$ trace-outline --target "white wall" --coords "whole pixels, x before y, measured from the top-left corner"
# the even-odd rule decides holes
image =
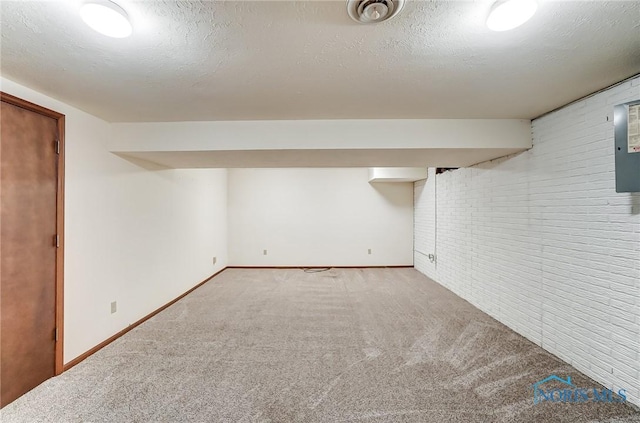
[[[614,174],[613,105],[640,98],[640,77],[533,121],[533,148],[525,153],[442,174],[415,184],[416,233],[415,260],[416,268],[489,314],[607,387],[628,389],[630,401],[640,405],[640,208],[640,194],[616,193]],[[437,265],[432,265],[423,257],[434,249],[430,242],[436,236]],[[433,235],[434,220],[438,228]]]
[[[111,126],[102,120],[8,80],[2,78],[0,90],[66,114],[65,287],[65,315],[64,362],[68,362],[122,329],[176,297],[227,264],[226,213],[226,170],[155,170],[136,165],[110,153],[107,148]],[[110,301],[118,301],[118,312],[110,314]],[[212,264],[212,256],[219,258],[216,266]]]
[[[368,168],[328,169],[229,169],[229,265],[274,266],[321,266],[412,265],[413,225],[413,188],[411,183],[394,183],[368,184]],[[262,255],[266,248],[268,255]]]

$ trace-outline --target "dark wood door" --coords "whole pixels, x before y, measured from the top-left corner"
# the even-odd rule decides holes
[[[55,374],[56,281],[56,247],[55,243],[57,203],[57,157],[55,143],[58,132],[56,119],[2,101],[0,113],[1,135],[0,155],[1,169],[0,202],[0,281],[0,362],[0,405],[4,406],[49,378]]]

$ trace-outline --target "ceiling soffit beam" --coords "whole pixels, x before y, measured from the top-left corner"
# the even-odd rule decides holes
[[[531,148],[531,121],[516,119],[430,119],[426,120],[309,120],[287,121],[222,121],[200,122],[134,123],[113,123],[109,150],[121,156],[151,161],[169,167],[229,167],[384,166],[465,166]]]
[[[322,149],[356,149],[419,148],[517,148],[526,149],[531,147],[531,120],[511,119],[430,119],[426,120],[308,120],[286,121],[221,121],[199,122],[135,123],[114,123],[112,137],[109,147],[112,152],[141,151],[228,151],[251,150]]]

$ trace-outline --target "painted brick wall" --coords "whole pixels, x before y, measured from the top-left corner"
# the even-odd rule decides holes
[[[613,134],[613,105],[640,98],[640,77],[533,121],[533,148],[527,152],[439,175],[430,170],[428,180],[415,183],[415,265],[417,269],[516,331],[609,388],[626,388],[632,402],[640,406],[640,194],[615,193]],[[437,264],[431,264],[425,254],[436,253]]]
[[[435,184],[435,169],[432,168],[428,170],[428,176],[426,180],[419,181],[414,184],[414,266],[429,277],[434,278],[435,274],[435,262],[428,260],[428,255],[434,253],[436,240],[436,231]]]

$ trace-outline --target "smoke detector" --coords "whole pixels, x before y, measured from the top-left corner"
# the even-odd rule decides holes
[[[404,0],[347,0],[347,9],[350,17],[357,22],[365,24],[377,23],[380,22],[385,21],[397,15],[402,8],[405,2]]]

